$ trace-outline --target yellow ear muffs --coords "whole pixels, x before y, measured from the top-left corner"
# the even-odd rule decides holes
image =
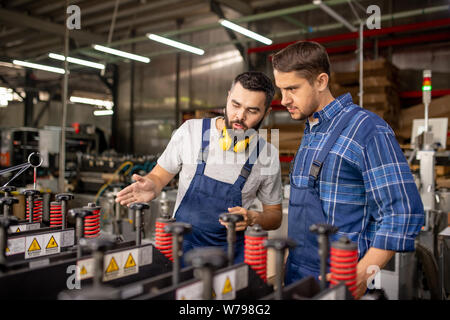
[[[228,132],[225,126],[222,131],[222,136],[219,140],[219,144],[222,149],[223,150],[225,151],[229,150],[233,142],[232,139],[228,133]]]
[[[229,150],[233,143],[234,142],[232,138],[229,134],[225,126],[222,131],[222,136],[219,140],[219,144],[221,148],[225,151]],[[247,137],[243,140],[240,140],[235,143],[233,149],[234,152],[238,153],[240,152],[244,152],[247,148],[251,139],[251,138]]]
[[[237,141],[233,149],[236,153],[244,152],[248,146],[250,140],[247,136],[244,140]]]

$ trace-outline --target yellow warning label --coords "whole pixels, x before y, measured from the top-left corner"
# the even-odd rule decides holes
[[[37,238],[34,238],[29,248],[28,247],[28,252],[36,251],[41,250],[41,248],[39,244],[36,239]]]
[[[6,252],[10,252],[10,250],[7,246],[6,248]]]
[[[112,257],[110,262],[107,268],[106,273],[109,273],[114,272],[119,270],[119,268],[114,257]]]
[[[20,228],[18,227],[15,232],[18,233],[16,232],[21,232]]]
[[[125,269],[129,268],[137,266],[136,265],[135,260],[133,258],[132,254],[130,253],[127,259],[126,263],[124,267]]]
[[[56,241],[52,235],[46,247],[46,249],[55,248],[59,247],[58,246],[58,245]]]
[[[80,271],[80,275],[86,275],[87,274],[87,270],[86,270],[85,266],[83,266]]]
[[[215,299],[216,298],[216,294],[214,289],[212,289],[212,298]]]
[[[233,289],[231,283],[231,282],[228,276],[227,276],[223,290],[222,289],[222,294],[226,294],[232,291]]]

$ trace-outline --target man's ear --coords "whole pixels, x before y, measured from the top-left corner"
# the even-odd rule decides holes
[[[317,89],[320,91],[318,92],[323,92],[328,86],[329,78],[328,74],[324,73],[322,73],[318,75],[316,79]]]

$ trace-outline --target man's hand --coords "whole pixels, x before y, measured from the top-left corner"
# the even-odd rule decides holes
[[[356,289],[353,293],[354,299],[360,299],[365,293],[367,289],[367,285],[370,278],[373,278],[375,272],[368,272],[374,269],[369,267],[378,267],[379,270],[384,267],[394,255],[396,253],[393,251],[380,249],[372,247],[366,252],[364,257],[358,262],[356,271],[357,275],[356,282]],[[327,273],[327,281],[330,281],[331,277],[331,273]]]
[[[150,178],[144,177],[134,174],[132,178],[136,181],[136,182],[125,188],[118,193],[115,201],[120,203],[122,205],[127,206],[130,204],[137,202],[149,202],[154,199],[157,195],[156,185]]]
[[[364,272],[365,271],[361,272],[360,268],[357,267],[356,288],[353,292],[352,294],[355,300],[356,299],[360,299],[365,293],[367,289],[367,281],[371,275]],[[331,273],[328,273],[326,276],[328,283],[331,279]],[[319,281],[321,278],[321,276],[319,276]]]
[[[252,225],[253,223],[254,216],[255,212],[247,210],[247,209],[240,207],[234,207],[232,208],[228,208],[229,213],[238,214],[242,215],[244,218],[244,220],[236,223],[236,231],[241,231],[246,230],[247,226]],[[219,218],[219,222],[223,225],[228,228],[228,223],[222,222]]]

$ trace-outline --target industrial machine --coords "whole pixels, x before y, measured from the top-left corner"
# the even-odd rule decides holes
[[[401,300],[422,299],[446,299],[449,295],[448,284],[445,290],[445,283],[448,279],[449,263],[445,264],[445,259],[449,254],[448,246],[440,245],[438,239],[445,238],[438,235],[448,226],[448,215],[450,208],[446,207],[446,189],[436,190],[435,164],[450,166],[450,151],[444,151],[438,150],[446,147],[447,140],[448,118],[429,119],[429,106],[431,102],[431,70],[423,70],[423,88],[424,119],[414,119],[411,137],[411,145],[413,149],[407,152],[406,155],[410,164],[420,164],[420,170],[417,175],[417,184],[425,210],[425,224],[416,240],[415,252],[407,253],[396,253],[394,258],[381,270],[378,280],[378,285],[385,289],[389,299]]]

